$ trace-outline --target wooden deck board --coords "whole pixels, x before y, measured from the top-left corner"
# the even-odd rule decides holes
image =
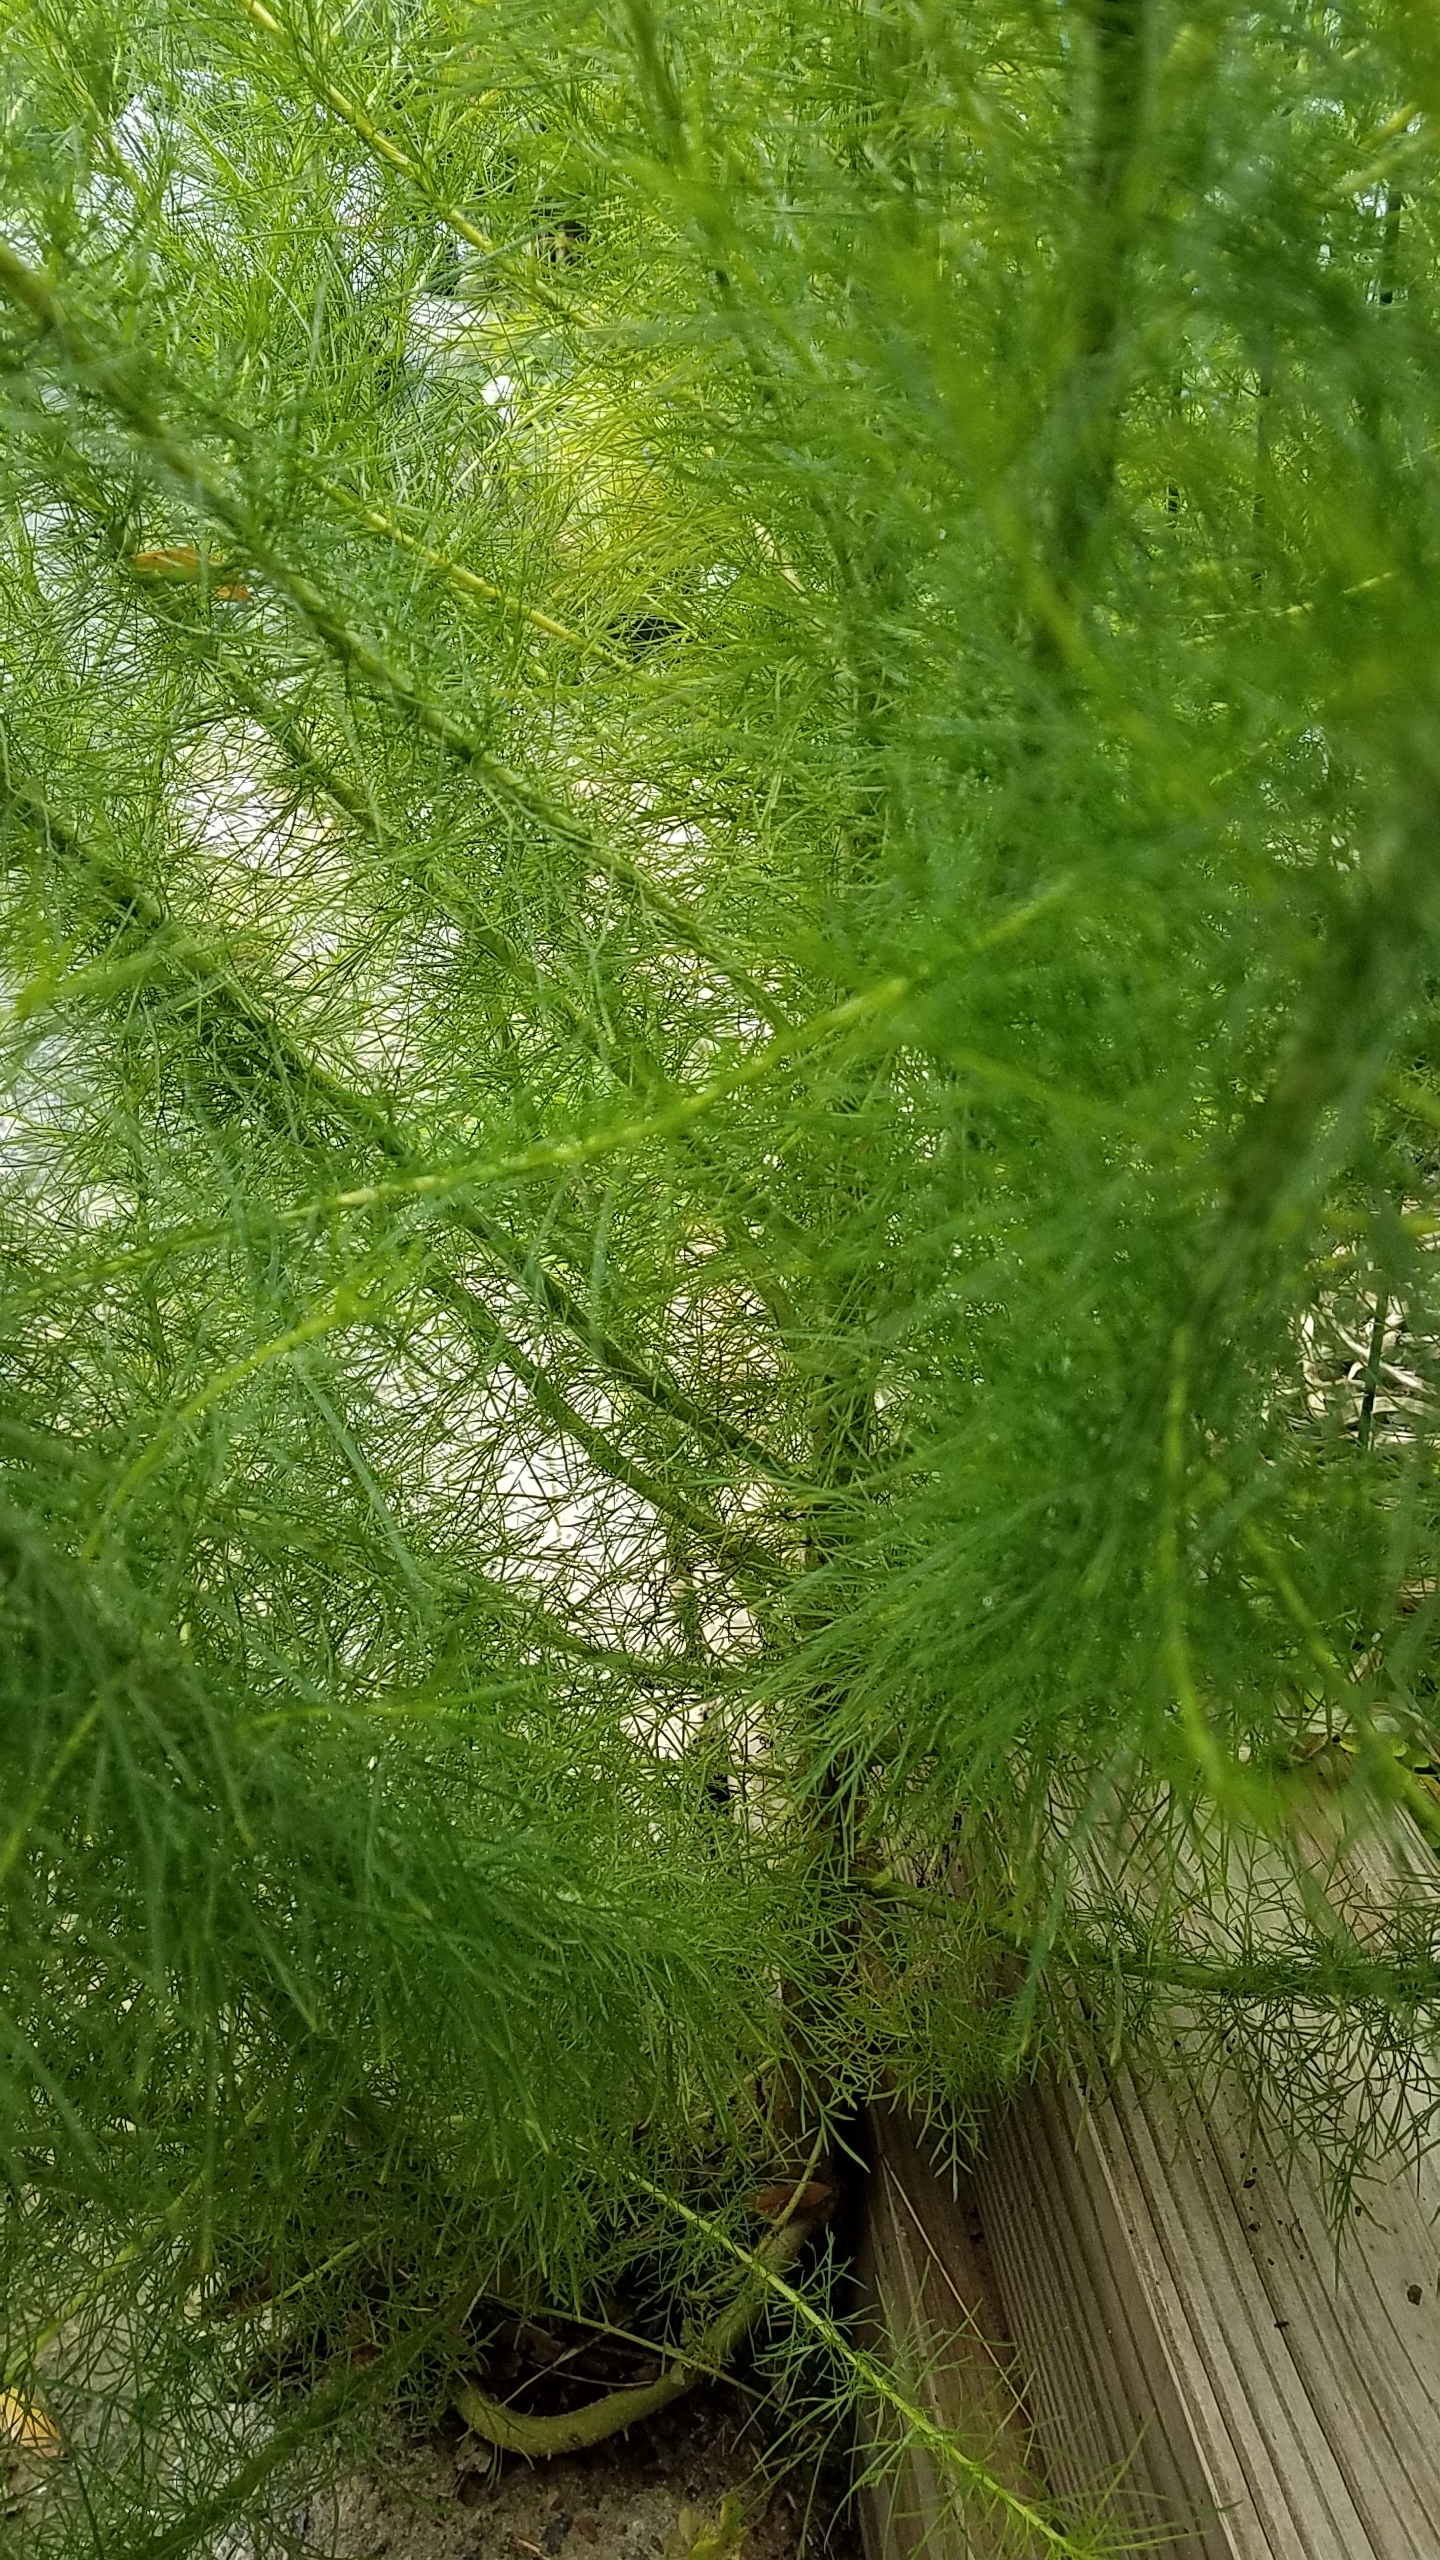
[[[995,2124],[968,2199],[931,2168],[912,2127],[879,2117],[862,2279],[874,2318],[931,2413],[1020,2487],[1042,2480],[1057,2498],[1082,2510],[1112,2499],[1115,2518],[1136,2534],[1165,2531],[1178,2560],[1440,2560],[1440,2175],[1411,2172],[1370,2193],[1336,2242],[1312,2184],[1247,2151],[1238,2118],[1217,2107],[1183,2114],[1171,2095],[1121,2079],[1106,2102],[1086,2107],[1074,2086],[1025,2092]],[[929,2463],[911,2455],[895,2487],[866,2501],[866,2540],[872,2560],[907,2560],[924,2545],[939,2560],[987,2560],[1000,2543],[976,2520],[958,2525]],[[967,2204],[978,2210],[984,2247],[967,2227]]]
[[[1034,2495],[1037,2484],[1031,2458],[1029,2421],[1015,2387],[1013,2350],[1006,2346],[991,2271],[970,2230],[964,2199],[936,2172],[904,2116],[878,2108],[872,2117],[869,2195],[858,2271],[870,2333],[924,2411],[1020,2496]],[[922,2551],[956,2560],[1009,2560],[1025,2549],[996,2530],[993,2518],[956,2500],[925,2453],[912,2449],[896,2467],[887,2466],[860,2495],[861,2520],[868,2560],[910,2560]],[[883,2458],[888,2436],[878,2426],[863,2451]]]
[[[1250,2140],[1236,2094],[1200,2095],[1182,2079],[1142,2086],[1121,2072],[1104,2098],[1087,2104],[1074,2081],[1024,2090],[994,2116],[964,2198],[934,2173],[911,2127],[877,2113],[870,2238],[862,2271],[877,2335],[940,2359],[930,2406],[973,2439],[987,2428],[1021,2477],[1080,2511],[1104,2503],[1137,2536],[1163,2531],[1176,2560],[1440,2560],[1440,2156],[1370,2178],[1336,2233],[1313,2171]],[[1317,1797],[1314,1846],[1316,1879],[1362,1939],[1398,1894],[1429,1902],[1440,1893],[1440,1866],[1418,1833],[1359,1842],[1336,1837],[1323,1797]],[[991,2545],[948,2518],[932,2472],[923,2483],[910,2465],[884,2515],[867,2511],[869,2560],[908,2560],[926,2539],[933,2560],[987,2560]],[[948,2354],[944,2325],[963,2301],[964,2352]]]

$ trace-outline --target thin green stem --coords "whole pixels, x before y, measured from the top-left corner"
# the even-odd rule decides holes
[[[639,2190],[707,2236],[717,2247],[755,2274],[765,2289],[784,2302],[791,2315],[819,2339],[865,2393],[898,2416],[910,2440],[927,2450],[946,2472],[959,2477],[969,2494],[997,2507],[1064,2560],[1089,2560],[1072,2538],[1051,2523],[1031,2502],[1021,2497],[900,2391],[882,2365],[863,2349],[855,2347],[835,2321],[818,2309],[757,2252],[742,2248],[718,2223],[639,2175],[634,2181]]]

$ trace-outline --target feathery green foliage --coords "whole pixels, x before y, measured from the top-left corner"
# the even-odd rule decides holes
[[[1264,2113],[1348,2173],[1398,2131],[1428,2138],[1440,1956],[1422,1868],[1361,1922],[1315,1880],[1315,1789],[1340,1839],[1433,1811],[1439,691],[1434,29],[1410,0],[1239,13],[1178,0],[651,2],[140,0],[127,12],[18,0],[6,44],[0,342],[4,716],[3,2037],[12,2375],[84,2374],[107,2549],[162,2513],[176,2550],[211,2530],[256,2292],[272,2345],[442,2391],[473,2299],[584,2301],[659,2239],[652,2185],[715,2201],[889,2076],[953,2122],[1041,2052],[1172,2037],[1239,2057]]]

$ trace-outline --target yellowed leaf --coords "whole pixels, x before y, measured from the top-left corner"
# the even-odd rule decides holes
[[[203,569],[211,573],[210,593],[214,599],[224,601],[244,601],[250,599],[251,589],[242,581],[228,577],[221,564],[212,557],[205,557],[194,544],[182,544],[142,550],[131,555],[130,567],[139,577],[198,585]]]
[[[0,2392],[0,2445],[10,2452],[43,2458],[57,2458],[63,2454],[62,2440],[51,2420],[39,2406],[8,2390]]]
[[[717,2516],[708,2519],[688,2504],[681,2507],[676,2527],[666,2547],[666,2560],[735,2560],[746,2540],[747,2526],[741,2500],[733,2494],[726,2494]]]

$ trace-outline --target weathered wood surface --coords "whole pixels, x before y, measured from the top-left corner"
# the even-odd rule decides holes
[[[1105,2504],[1136,2539],[1162,2534],[1177,2560],[1440,2560],[1440,2155],[1368,2180],[1338,2233],[1324,2211],[1318,2179],[1301,2160],[1283,2164],[1247,2139],[1237,2108],[1176,2085],[1139,2087],[1122,2073],[1104,2099],[1087,2105],[1074,2083],[1028,2089],[994,2116],[970,2181],[958,2189],[936,2174],[911,2128],[878,2114],[862,2279],[880,2336],[935,2340],[938,2399],[972,2443],[993,2421],[997,2377],[1009,2388],[1001,2444],[1026,2476],[1081,2513]],[[1412,1898],[1424,1913],[1440,1893],[1434,1850],[1407,1821],[1361,1841],[1339,1835],[1322,1790],[1313,1808],[1312,1872],[1344,1925],[1364,1944],[1382,1912]],[[869,2560],[908,2560],[923,2539],[936,2560],[987,2560],[988,2544],[947,2512],[930,2468],[906,2461],[886,2501],[871,2493],[864,2508]],[[967,2304],[965,2355],[952,2355],[944,2290],[933,2271],[922,2284],[908,2229],[923,2232],[925,2249]]]
[[[1312,2182],[1247,2153],[1239,2126],[1122,2080],[1106,2102],[1086,2108],[1074,2088],[1028,2091],[993,2125],[970,2197],[956,2198],[927,2162],[910,2128],[879,2120],[862,2278],[893,2339],[932,2340],[940,2357],[926,2404],[980,2451],[988,2435],[1015,2483],[1038,2476],[1080,2511],[1105,2502],[1136,2532],[1165,2531],[1179,2560],[1440,2560],[1440,2177],[1432,2164],[1369,2191],[1336,2240]],[[888,2491],[867,2493],[865,2523],[870,2560],[907,2560],[926,2539],[937,2560],[981,2560],[1000,2543],[948,2513],[930,2464],[910,2458]]]
[[[912,2127],[900,2112],[876,2110],[870,2120],[870,2170],[857,2273],[875,2343],[903,2379],[919,2407],[1020,2496],[1029,2497],[1037,2487],[1028,2420],[1015,2385],[1014,2351],[1003,2344],[1004,2323],[986,2251],[962,2196],[933,2168]],[[981,2510],[963,2510],[928,2454],[915,2452],[860,2493],[866,2560],[906,2560],[923,2550],[957,2560],[986,2560],[1017,2548]],[[868,2451],[884,2455],[884,2432],[872,2439]]]
[[[1134,2490],[1194,2529],[1177,2548],[1204,2560],[1410,2560],[1440,2552],[1440,2196],[1434,2172],[1390,2181],[1335,2239],[1305,2175],[1247,2156],[1238,2127],[1122,2083],[1110,2102],[1085,2112],[1073,2090],[1026,2099],[995,2129],[977,2185],[1005,2308],[1031,2374],[1031,2402],[1052,2485],[1081,2494],[1134,2451]]]

